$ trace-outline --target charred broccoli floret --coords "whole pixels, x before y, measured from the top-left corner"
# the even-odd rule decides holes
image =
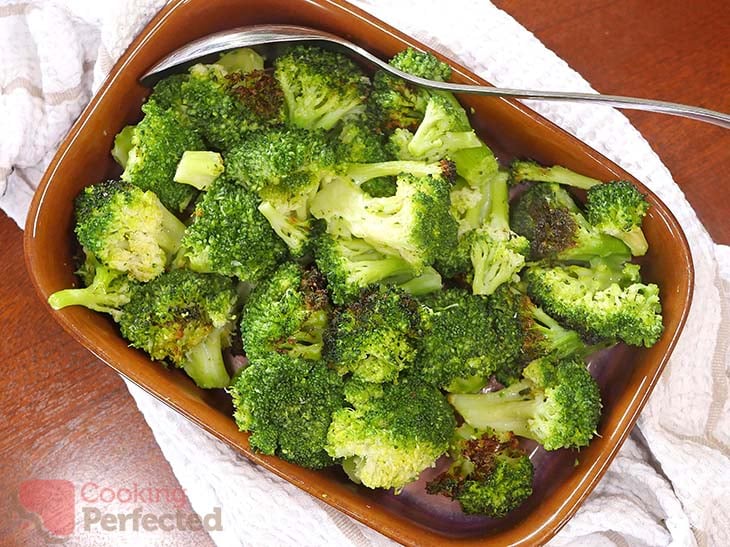
[[[235,420],[240,430],[250,432],[249,442],[252,448],[264,454],[275,455],[303,467],[317,469],[332,465],[335,461],[326,453],[325,446],[333,412],[338,411],[344,404],[342,382],[338,375],[321,362],[301,359],[274,353],[266,357],[253,359],[249,365],[234,381],[228,390],[233,400]]]
[[[153,192],[143,190],[132,184],[120,181],[106,181],[85,188],[76,199],[75,208],[76,221],[75,232],[80,243],[86,250],[94,255],[99,262],[108,268],[128,273],[130,277],[142,281],[149,281],[163,272],[165,267],[179,247],[185,228],[184,224],[168,211]]]
[[[419,304],[406,293],[394,288],[379,287],[364,290],[356,301],[337,313],[325,342],[325,359],[334,365],[340,374],[352,373],[353,377],[372,382],[384,382],[396,380],[400,372],[412,364],[416,356],[418,344],[422,335]]]
[[[532,463],[526,453],[520,448],[516,438],[511,434],[496,434],[490,430],[483,432],[464,424],[457,429],[449,451],[453,461],[449,470],[427,484],[427,493],[445,495],[459,502],[464,512],[468,514],[484,514],[493,518],[501,518],[519,506],[531,495],[534,471]]]
[[[498,432],[508,432],[537,441],[547,450],[586,446],[595,434],[601,412],[601,400],[598,386],[581,360],[566,360],[555,362],[544,358],[530,363],[523,371],[524,379],[498,391],[486,393],[449,395],[448,399],[467,424],[478,429],[491,428]]]
[[[237,293],[231,279],[215,274],[204,274],[181,269],[164,273],[148,283],[142,284],[133,292],[130,301],[124,306],[119,322],[122,335],[129,341],[131,346],[146,351],[153,360],[166,360],[183,369],[202,388],[224,388],[231,382],[222,357],[222,348],[229,344],[229,335],[233,327],[234,311],[237,301]]]
[[[326,450],[332,458],[343,459],[342,465],[351,480],[370,488],[392,488],[398,491],[415,479],[425,469],[432,466],[447,449],[456,424],[453,411],[437,388],[405,375],[396,383],[375,384],[353,380],[349,381],[345,389],[345,395],[352,408],[343,408],[334,412],[327,438]]]
[[[530,242],[530,257],[534,260],[547,260],[587,262],[597,258],[612,258],[618,261],[628,260],[631,256],[628,247],[620,240],[597,230],[586,218],[569,193],[557,184],[551,183],[538,183],[529,188],[518,200],[511,210],[511,225],[515,232],[527,238]]]
[[[313,360],[321,359],[324,332],[328,325],[330,314],[329,300],[321,275],[316,269],[303,267],[293,262],[283,264],[270,277],[255,288],[244,308],[241,320],[241,333],[246,354],[253,359],[265,358],[269,355],[277,353]]]
[[[234,276],[243,281],[257,282],[273,270],[286,254],[286,248],[258,209],[258,201],[255,195],[244,187],[220,177],[198,201],[192,217],[194,221],[186,230],[182,240],[181,262],[196,271],[217,273],[228,276]]]

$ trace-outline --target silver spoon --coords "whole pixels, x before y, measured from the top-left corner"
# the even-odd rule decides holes
[[[730,115],[698,107],[663,101],[629,97],[588,93],[525,90],[461,84],[428,80],[405,73],[393,67],[364,49],[338,36],[311,28],[287,25],[257,25],[218,32],[193,41],[171,53],[151,68],[140,80],[143,85],[151,86],[165,76],[197,62],[201,62],[214,54],[242,47],[252,47],[272,49],[276,52],[276,48],[282,44],[308,42],[353,53],[379,68],[420,86],[460,93],[468,93],[502,97],[586,103],[597,103],[618,108],[640,110],[686,117],[730,129]]]

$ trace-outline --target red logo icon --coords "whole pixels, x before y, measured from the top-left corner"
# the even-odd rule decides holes
[[[72,482],[65,480],[52,480],[32,479],[21,482],[18,491],[18,500],[22,508],[28,513],[34,516],[34,520],[38,520],[44,532],[58,538],[68,537],[73,533],[75,521],[75,503],[74,486]]]

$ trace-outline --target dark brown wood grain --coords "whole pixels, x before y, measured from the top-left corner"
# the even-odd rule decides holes
[[[35,545],[44,543],[44,537],[20,509],[17,494],[20,482],[31,479],[69,479],[78,487],[89,482],[120,488],[133,486],[180,487],[120,378],[62,331],[33,292],[23,261],[20,229],[0,213],[0,336],[0,361],[4,367],[0,382],[0,416],[3,424],[0,443],[0,545]],[[730,18],[726,0],[668,2],[661,0],[554,0],[548,3],[531,0],[494,0],[497,5],[511,14],[602,92],[656,97],[730,112]],[[627,113],[663,160],[717,243],[730,243],[726,181],[730,167],[730,132],[701,123],[658,115]],[[74,535],[74,544],[152,544],[203,545],[212,544],[204,532],[159,532],[127,532],[124,541],[100,532]],[[176,510],[175,504],[164,501],[142,503],[145,512],[162,513]],[[180,511],[192,511],[186,499]]]

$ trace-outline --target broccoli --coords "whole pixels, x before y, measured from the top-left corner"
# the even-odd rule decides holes
[[[145,113],[144,119],[135,127],[131,140],[132,146],[128,153],[125,169],[121,176],[124,181],[130,182],[144,190],[151,190],[156,194],[165,207],[175,212],[183,211],[196,194],[196,190],[188,185],[176,183],[174,177],[177,165],[184,152],[188,150],[201,150],[205,148],[201,139],[193,129],[181,121],[179,115],[172,110],[164,110],[155,102],[148,102],[141,108]]]
[[[133,146],[132,140],[135,132],[135,126],[131,125],[128,125],[121,130],[115,137],[111,155],[120,166],[125,169],[127,164],[130,152]]]
[[[579,333],[563,326],[540,307],[536,305],[527,294],[519,294],[519,318],[523,335],[521,355],[520,359],[524,364],[543,357],[554,359],[560,359],[575,356],[583,358],[609,345],[611,340],[588,345]]]
[[[382,162],[346,164],[343,168],[343,174],[357,184],[361,185],[373,179],[388,176],[396,176],[400,174],[408,174],[417,177],[424,177],[429,176],[442,178],[449,182],[453,181],[455,174],[455,169],[453,163],[447,160],[440,160],[429,163],[418,160],[396,160]]]
[[[293,262],[282,264],[267,280],[256,286],[244,308],[241,320],[241,332],[247,356],[252,359],[264,358],[274,353],[280,353],[312,360],[321,359],[324,332],[328,325],[331,307],[321,274],[314,268],[305,268]]]
[[[569,193],[557,184],[551,183],[539,183],[534,185],[521,195],[512,208],[511,225],[515,232],[527,238],[530,242],[530,259],[535,260],[547,260],[587,262],[597,258],[610,258],[620,261],[628,260],[631,256],[628,248],[621,240],[601,232],[590,224]]]
[[[489,207],[484,224],[475,231],[471,239],[470,254],[473,270],[473,279],[472,286],[474,294],[490,295],[502,284],[514,280],[525,263],[525,256],[529,252],[530,242],[524,237],[510,230],[509,220],[508,187],[506,177],[503,173],[499,173],[489,181],[490,193]]]
[[[373,108],[379,118],[384,129],[390,131],[400,128],[415,131],[424,116],[429,99],[433,92],[410,84],[404,80],[383,71],[377,71],[374,76],[371,97]],[[410,48],[397,54],[390,61],[391,65],[404,72],[428,79],[440,81],[448,80],[451,75],[451,68],[429,53],[416,51]]]
[[[55,310],[59,310],[68,306],[80,305],[93,310],[109,314],[117,321],[121,315],[121,308],[130,301],[131,294],[136,286],[135,282],[131,281],[126,273],[106,267],[98,262],[92,253],[86,252],[86,259],[84,264],[76,273],[81,277],[85,284],[84,288],[77,288],[63,289],[55,292],[49,296],[48,303]]]
[[[517,435],[535,440],[547,450],[555,450],[561,448],[577,448],[588,445],[596,430],[601,413],[601,400],[598,386],[588,371],[583,361],[576,359],[555,362],[547,359],[540,359],[530,363],[523,371],[524,379],[496,392],[473,394],[452,394],[447,398],[468,425],[478,429],[491,428],[500,433],[512,432]]]
[[[531,266],[524,275],[530,297],[549,314],[573,329],[590,336],[608,339],[619,339],[631,345],[650,347],[659,339],[663,330],[659,289],[655,284],[641,283],[638,265],[626,264],[621,267],[608,263],[597,263],[590,267],[576,265],[549,267]]]
[[[411,174],[402,174],[397,177],[397,190],[395,196],[383,198],[371,198],[350,179],[339,177],[323,185],[312,202],[311,211],[313,217],[326,220],[329,231],[346,229],[353,237],[361,238],[383,253],[399,255],[410,264],[418,275],[450,246],[455,245],[458,227],[449,210],[449,182],[441,176],[415,176]],[[380,174],[388,172],[374,167],[374,171]]]
[[[449,451],[454,461],[449,469],[427,484],[427,493],[445,495],[459,502],[464,512],[468,514],[484,514],[493,518],[501,518],[520,505],[531,495],[534,471],[532,463],[526,453],[520,448],[516,438],[510,433],[496,435],[491,429],[481,433],[465,423],[457,429]]]
[[[160,109],[165,110],[172,109],[181,115],[184,104],[182,91],[182,87],[189,77],[185,72],[168,76],[156,83],[151,94],[148,98],[148,103],[155,103]]]
[[[416,356],[418,343],[421,337],[419,304],[404,292],[394,288],[376,287],[363,291],[357,300],[338,312],[325,339],[325,360],[333,364],[340,374],[352,373],[353,377],[372,382],[394,381],[400,372],[412,364]]]
[[[234,309],[238,300],[235,287],[231,279],[215,274],[203,274],[183,269],[164,273],[133,291],[130,301],[123,307],[119,322],[122,335],[129,341],[131,346],[146,351],[153,360],[167,360],[180,367],[202,388],[222,388],[228,385],[230,378],[226,370],[221,350],[229,344],[229,335],[233,327]]]
[[[194,222],[187,228],[182,239],[180,263],[198,272],[210,272],[236,277],[243,281],[258,282],[271,272],[286,255],[286,248],[257,207],[258,201],[255,195],[244,187],[228,181],[224,178],[218,178],[198,201],[192,217]]]
[[[405,375],[396,383],[373,384],[351,380],[345,388],[346,399],[354,408],[342,408],[334,412],[327,437],[326,450],[332,458],[343,458],[342,465],[351,480],[370,488],[393,488],[398,492],[408,483],[414,480],[425,469],[432,466],[447,449],[456,425],[453,411],[437,388]]]
[[[534,182],[553,183],[570,186],[586,190],[596,185],[601,184],[601,181],[584,175],[579,174],[565,167],[557,165],[549,167],[545,167],[534,161],[530,160],[518,160],[513,161],[510,165],[510,177],[509,181],[511,185],[515,185],[525,182]]]
[[[188,184],[199,190],[205,190],[224,172],[224,166],[222,158],[219,153],[208,151],[187,151],[184,152],[178,165],[174,176],[174,180],[179,183]]]
[[[274,74],[281,87],[289,115],[289,123],[305,129],[332,129],[341,119],[357,110],[364,110],[364,103],[369,93],[369,81],[357,65],[345,55],[311,46],[296,46],[274,60]]]
[[[227,176],[258,193],[262,200],[260,210],[275,231],[284,240],[294,256],[302,256],[307,251],[311,229],[309,217],[309,207],[313,196],[319,187],[322,179],[328,177],[334,172],[337,159],[336,150],[323,131],[309,131],[294,127],[252,132],[244,141],[225,156]]]
[[[179,85],[179,110],[213,148],[225,151],[238,144],[245,136],[247,132],[283,123],[286,118],[283,93],[271,72],[259,69],[247,70],[254,65],[248,65],[229,72],[222,64],[198,65],[191,67],[188,77]]]
[[[641,227],[643,219],[648,209],[649,204],[644,195],[629,181],[616,181],[593,186],[589,189],[586,195],[586,212],[588,220],[598,231],[620,239],[628,246],[633,256],[642,256],[648,251],[648,244]]]
[[[383,254],[362,239],[347,237],[337,237],[320,230],[314,241],[314,252],[317,265],[327,278],[328,288],[333,300],[336,304],[344,304],[352,300],[359,294],[361,289],[377,283],[396,285],[410,294],[421,295],[441,289],[441,276],[432,268],[426,266],[420,275],[416,275],[411,265],[399,256]]]
[[[456,102],[440,95],[433,95],[429,100],[422,120],[407,146],[407,150],[412,157],[432,161],[446,157],[450,157],[452,153],[458,150],[482,147],[482,143],[471,127],[465,112],[461,106]]]
[[[419,376],[432,385],[443,388],[451,392],[469,392],[481,389],[498,368],[518,355],[519,349],[518,337],[508,331],[505,325],[501,325],[499,334],[494,321],[489,299],[474,295],[461,288],[449,288],[420,298],[424,308],[424,334],[415,367]]]
[[[265,454],[278,456],[288,461],[307,468],[318,469],[335,463],[324,449],[333,413],[344,405],[342,382],[338,375],[321,362],[301,359],[273,353],[266,357],[253,359],[228,389],[233,401],[235,421],[241,431],[250,431],[249,443],[252,448]]]
[[[75,208],[76,221],[75,232],[82,246],[96,257],[100,263],[111,269],[128,273],[130,277],[142,281],[149,281],[164,271],[166,265],[178,248],[185,229],[185,225],[166,209],[154,193],[122,181],[106,181],[85,188],[76,199]]]

